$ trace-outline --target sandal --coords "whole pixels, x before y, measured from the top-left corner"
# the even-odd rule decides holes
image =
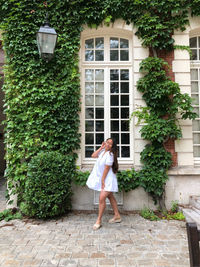
[[[95,223],[93,226],[93,230],[97,230],[103,225]]]
[[[120,223],[122,221],[121,218],[113,218],[109,220],[109,223],[112,223],[110,224],[115,223]]]

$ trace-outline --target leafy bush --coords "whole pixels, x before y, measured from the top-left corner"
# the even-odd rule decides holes
[[[53,151],[51,152],[42,152],[32,158],[28,166],[28,176],[25,184],[24,201],[20,206],[22,212],[29,216],[33,216],[39,218],[45,218],[52,217],[66,213],[71,207],[71,199],[72,193],[71,182],[75,174],[75,170],[74,161],[73,157],[69,155],[67,156],[63,155],[58,152]]]
[[[157,214],[156,216],[152,210],[146,207],[144,207],[140,212],[140,214],[143,218],[148,219],[152,221],[156,221],[161,219],[157,216]]]
[[[149,166],[156,167],[159,169],[166,169],[166,170],[171,166],[172,162],[172,157],[171,153],[167,152],[163,146],[158,143],[156,145],[154,142],[154,145],[150,144],[146,145],[144,150],[140,153],[141,157],[141,162]]]
[[[90,174],[90,172],[88,171],[83,172],[78,170],[79,171],[76,171],[74,182],[76,184],[81,186],[85,186],[88,178]]]
[[[118,183],[119,191],[123,191],[124,190],[126,192],[133,190],[139,186],[140,184],[139,177],[139,173],[137,172],[133,169],[129,170],[124,170],[120,171],[117,173],[117,177]]]
[[[16,219],[22,219],[22,215],[20,211],[19,211],[15,208],[11,209],[5,209],[4,211],[0,212],[0,221],[3,220],[8,221]]]

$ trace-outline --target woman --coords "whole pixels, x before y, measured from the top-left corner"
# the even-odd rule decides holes
[[[116,200],[112,192],[118,192],[118,186],[117,181],[116,174],[118,170],[117,151],[117,146],[112,138],[108,138],[105,143],[104,141],[100,148],[92,154],[92,158],[98,158],[92,171],[86,183],[89,188],[95,190],[100,191],[99,202],[99,211],[97,220],[93,227],[94,230],[98,230],[101,226],[101,221],[103,213],[106,207],[106,198],[108,198],[110,202],[114,212],[114,217],[108,223],[117,223],[121,222],[121,218],[118,209]]]

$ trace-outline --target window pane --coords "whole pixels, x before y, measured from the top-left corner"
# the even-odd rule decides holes
[[[117,50],[110,50],[110,60],[113,61],[118,61],[119,59],[119,51]]]
[[[121,95],[121,105],[124,106],[128,106],[129,104],[129,96],[127,95]]]
[[[110,38],[110,48],[119,48],[119,42],[118,38]]]
[[[104,121],[96,121],[96,131],[104,131]]]
[[[119,109],[117,108],[111,108],[111,118],[119,118]]]
[[[119,143],[119,134],[117,133],[111,133],[111,138],[113,138],[118,145]]]
[[[198,146],[199,147],[195,146],[194,149],[194,157],[200,157],[200,147]]]
[[[85,98],[85,105],[88,106],[93,106],[94,104],[94,96],[92,96],[86,95]]]
[[[194,105],[198,105],[199,103],[199,95],[195,95],[193,94],[191,95],[192,99],[192,104]]]
[[[85,90],[86,94],[90,93],[94,93],[94,83],[92,82],[86,82],[85,85]]]
[[[88,132],[85,136],[85,143],[88,144],[94,144],[94,134],[88,134]]]
[[[104,80],[104,70],[102,69],[99,69],[95,70],[95,80]]]
[[[129,83],[127,82],[121,82],[121,93],[129,93]]]
[[[94,51],[92,50],[86,50],[85,53],[85,60],[88,61],[94,61]]]
[[[90,81],[94,80],[94,70],[87,69],[85,72],[85,79],[86,81]]]
[[[121,108],[121,118],[129,118],[129,108]]]
[[[86,146],[85,149],[85,157],[91,157],[91,156],[94,151],[94,147],[92,146]]]
[[[128,48],[129,46],[129,41],[126,39],[124,39],[120,38],[120,48]]]
[[[103,119],[104,117],[104,109],[102,108],[96,108],[96,119]]]
[[[94,48],[94,39],[89,39],[85,41],[85,47],[86,49],[93,48]]]
[[[198,114],[198,118],[200,114],[199,113],[199,107],[195,107],[194,110],[194,112]]]
[[[104,49],[104,38],[97,38],[95,39],[96,49]]]
[[[197,37],[192,37],[194,38],[190,38],[190,48],[197,48]]]
[[[197,50],[195,49],[191,49],[192,53],[191,60],[197,60]]]
[[[104,50],[96,50],[95,53],[95,61],[103,61],[104,59]]]
[[[111,121],[111,131],[119,131],[119,121]]]
[[[95,84],[95,92],[98,93],[104,93],[104,83],[102,82],[98,82],[96,83]]]
[[[111,98],[111,106],[119,106],[119,96],[117,95],[112,95]]]
[[[124,157],[130,157],[130,147],[128,146],[122,146],[121,149],[121,156]]]
[[[191,82],[191,91],[194,92],[198,92],[198,82]]]
[[[102,143],[104,140],[104,134],[96,134],[96,144],[102,144]]]
[[[94,131],[94,121],[85,121],[85,129],[87,132],[92,131]]]
[[[191,80],[198,80],[198,70],[196,69],[191,69]]]
[[[121,70],[121,78],[120,76],[121,80],[129,80],[129,70]]]
[[[129,51],[127,50],[121,50],[120,53],[120,60],[123,61],[128,61],[129,59]]]
[[[194,132],[193,137],[194,144],[200,144],[200,133],[195,133]]]
[[[129,134],[122,133],[121,136],[121,144],[129,144],[130,140],[129,141],[130,137],[129,139]]]
[[[104,106],[104,96],[102,95],[96,95],[95,100],[95,105],[98,106]]]
[[[192,126],[193,130],[194,131],[200,131],[200,121],[198,120],[194,120],[192,124],[193,128]]]
[[[129,131],[129,121],[125,120],[127,121],[123,120],[121,122],[121,131]]]
[[[110,80],[119,80],[119,70],[110,70]]]
[[[111,93],[119,93],[119,83],[117,82],[112,82],[111,81],[110,86]]]
[[[85,118],[88,119],[93,119],[94,117],[94,109],[92,108],[86,108],[85,111]]]

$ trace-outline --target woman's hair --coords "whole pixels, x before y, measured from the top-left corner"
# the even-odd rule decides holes
[[[112,147],[110,151],[111,152],[112,152],[114,156],[114,161],[112,167],[113,172],[116,173],[117,173],[118,169],[118,162],[117,158],[118,154],[118,150],[117,145],[114,139],[110,138],[106,139],[108,140],[112,140],[113,144],[112,143]]]

